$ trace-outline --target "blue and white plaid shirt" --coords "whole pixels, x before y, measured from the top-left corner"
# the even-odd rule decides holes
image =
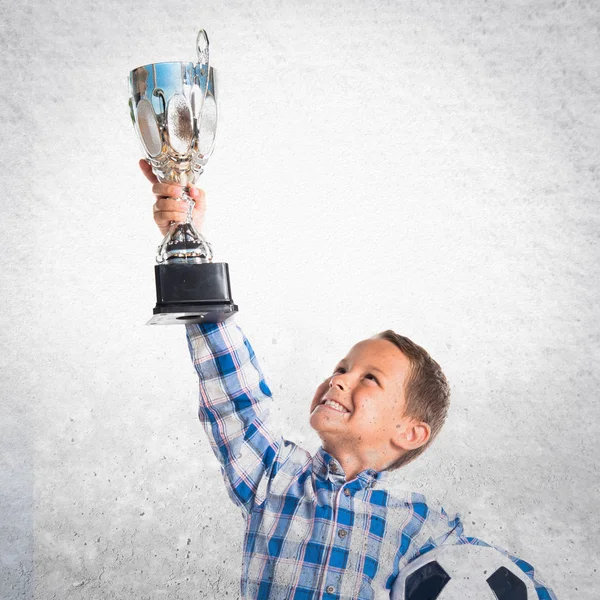
[[[250,343],[231,318],[224,323],[187,326],[189,347],[200,382],[200,417],[222,469],[229,496],[243,511],[246,521],[240,594],[245,599],[276,600],[354,600],[389,599],[391,588],[401,569],[418,556],[442,544],[486,544],[474,538],[465,538],[459,516],[450,517],[444,510],[428,506],[423,495],[415,493],[393,496],[384,487],[386,473],[367,469],[350,481],[346,481],[341,465],[321,448],[314,456],[292,443],[272,434],[265,423],[271,395]],[[535,581],[532,566],[512,556],[511,559],[534,580],[539,600],[556,600],[552,592]]]

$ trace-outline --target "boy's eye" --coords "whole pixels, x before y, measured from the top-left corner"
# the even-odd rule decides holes
[[[344,368],[342,367],[338,367],[334,370],[334,374],[339,373],[344,373],[346,372]]]
[[[378,379],[372,374],[370,374],[370,373],[366,375],[366,377],[371,379],[377,383],[378,383]]]

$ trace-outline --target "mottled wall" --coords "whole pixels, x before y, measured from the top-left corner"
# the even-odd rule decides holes
[[[273,425],[313,450],[318,441],[307,425],[307,408],[315,386],[354,342],[390,326],[422,343],[444,365],[453,385],[453,410],[441,437],[423,458],[397,474],[397,486],[422,490],[463,515],[471,533],[529,559],[561,599],[598,597],[599,320],[598,94],[600,5],[595,1],[332,1],[76,2],[3,4],[1,72],[4,87],[0,294],[0,449],[0,596],[4,599],[177,599],[237,597],[243,520],[226,496],[216,463],[196,419],[196,385],[181,327],[144,327],[154,303],[153,256],[160,237],[151,219],[151,190],[136,166],[140,153],[128,115],[126,76],[137,65],[164,60],[193,60],[196,29],[207,28],[219,80],[221,123],[218,146],[201,181],[210,199],[207,233],[220,259],[229,261],[241,322],[255,347],[278,399]]]

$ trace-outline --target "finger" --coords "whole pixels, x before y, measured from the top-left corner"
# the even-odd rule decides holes
[[[151,165],[144,159],[140,159],[139,164],[140,168],[148,180],[152,183],[157,183],[158,181],[152,170]]]
[[[201,189],[190,185],[188,193],[193,199],[197,200],[199,199],[204,200],[206,195],[204,191],[204,190]]]
[[[175,212],[183,214],[187,214],[188,208],[188,204],[180,199],[177,199],[169,197],[159,197],[153,206],[153,212],[154,214],[162,212]],[[201,222],[207,211],[206,203],[204,201],[196,200],[192,212],[192,218],[196,221]]]
[[[205,213],[207,206],[206,195],[204,191],[200,188],[190,187],[188,194],[194,201],[195,205],[194,210],[198,210]]]
[[[169,205],[158,206],[156,203],[153,208],[153,217],[157,223],[165,221],[174,220],[174,215],[178,215],[176,220],[179,222],[187,220],[187,210],[176,207],[174,208]],[[197,224],[202,224],[206,214],[206,210],[194,208],[191,216],[193,221]]]
[[[176,184],[160,183],[156,182],[152,187],[152,193],[159,197],[166,197],[177,198],[181,196],[183,190],[182,187]]]
[[[153,209],[155,213],[158,212],[165,211],[180,212],[187,213],[187,202],[183,202],[182,200],[169,197],[159,197],[154,205]]]

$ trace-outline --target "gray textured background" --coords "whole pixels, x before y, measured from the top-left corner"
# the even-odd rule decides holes
[[[126,76],[136,65],[165,60],[193,60],[196,28],[207,28],[219,81],[221,120],[219,144],[201,182],[209,196],[208,234],[220,259],[229,261],[241,322],[255,347],[278,399],[273,422],[290,438],[314,450],[318,441],[307,425],[307,407],[317,383],[354,342],[390,326],[422,343],[445,367],[454,392],[452,414],[439,440],[423,458],[397,474],[397,486],[422,490],[464,516],[469,532],[531,561],[561,600],[598,598],[599,531],[598,280],[599,38],[600,4],[591,1],[455,1],[203,2],[7,3],[2,5],[3,168],[1,300],[0,425],[0,596],[4,599],[176,599],[238,597],[242,519],[225,494],[216,462],[196,420],[197,387],[181,328],[144,327],[154,302],[153,257],[160,237],[151,219],[152,194],[136,165],[140,152],[128,115]]]

